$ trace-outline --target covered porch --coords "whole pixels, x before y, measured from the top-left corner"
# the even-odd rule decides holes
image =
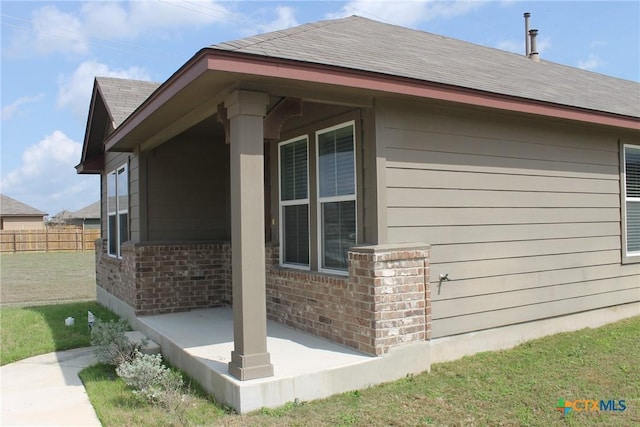
[[[137,317],[136,327],[160,345],[164,357],[193,377],[220,402],[234,408],[241,414],[264,407],[276,407],[292,401],[308,401],[393,380],[429,369],[429,342],[420,342],[397,348],[382,357],[375,357],[300,331],[271,320],[267,322],[267,345],[274,368],[273,376],[249,381],[240,381],[228,373],[231,352],[234,348],[232,311],[230,306],[177,313]]]
[[[172,363],[190,373],[222,402],[244,412],[264,406],[277,406],[294,399],[308,400],[391,380],[428,369],[428,342],[430,335],[429,246],[424,244],[370,245],[377,241],[375,162],[375,142],[372,135],[366,100],[346,101],[310,98],[309,91],[298,91],[299,98],[264,90],[227,90],[215,100],[207,99],[196,114],[183,114],[183,97],[195,95],[196,86],[178,91],[170,101],[156,105],[158,91],[125,124],[116,129],[105,144],[107,171],[127,159],[129,178],[128,241],[119,241],[117,252],[105,239],[96,246],[99,301],[129,319],[130,323],[160,344],[163,353]],[[316,153],[314,137],[317,131],[348,123],[354,172],[351,199],[354,228],[352,234],[334,241],[343,249],[340,271],[324,271],[318,260],[321,249],[318,204],[309,202],[309,251],[306,269],[282,265],[280,234],[282,217],[279,181],[279,142],[304,134],[309,143],[308,153]],[[314,154],[308,154],[308,168],[317,167]],[[312,198],[317,186],[308,184]]]
[[[265,324],[264,344],[273,370],[260,378],[239,378],[230,367],[236,343],[234,317],[234,299],[231,289],[231,244],[216,242],[169,243],[139,242],[126,244],[121,265],[135,280],[118,275],[136,286],[128,288],[132,298],[131,304],[116,297],[113,289],[98,288],[98,301],[127,318],[132,326],[158,343],[165,358],[191,376],[219,401],[243,413],[264,407],[276,407],[295,400],[306,401],[398,379],[430,369],[430,315],[428,277],[428,248],[410,245],[362,246],[349,251],[349,276],[341,277],[306,271],[296,271],[278,266],[277,250],[272,244],[265,246],[265,316],[258,319]],[[112,277],[118,276],[117,271],[112,271]]]

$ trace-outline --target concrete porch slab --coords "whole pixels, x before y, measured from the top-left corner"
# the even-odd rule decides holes
[[[136,325],[139,330],[160,345],[164,357],[193,377],[220,402],[235,408],[241,414],[264,407],[276,407],[293,400],[307,401],[394,380],[428,370],[430,366],[429,342],[424,342],[404,345],[381,357],[370,356],[288,327],[273,321],[268,321],[267,347],[274,369],[274,377],[245,381],[240,381],[229,375],[228,364],[233,346],[232,308],[225,307],[153,316],[138,317]]]

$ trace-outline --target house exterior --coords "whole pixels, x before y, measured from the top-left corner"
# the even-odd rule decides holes
[[[406,343],[452,339],[545,321],[570,322],[577,315],[599,316],[608,309],[624,316],[640,311],[640,84],[354,16],[320,22],[203,48],[163,84],[96,77],[79,172],[102,175],[102,239],[97,246],[97,278],[99,301],[130,317],[232,304],[234,316],[234,345],[228,372],[243,381],[273,374],[265,339],[266,317],[378,357]]]
[[[101,225],[101,202],[97,201],[78,210],[71,212],[67,210],[62,211],[52,217],[49,224],[55,226],[73,226],[80,227],[84,229],[100,229]]]
[[[27,205],[6,195],[0,194],[0,230],[40,230],[45,228],[44,217],[47,216],[47,213]]]

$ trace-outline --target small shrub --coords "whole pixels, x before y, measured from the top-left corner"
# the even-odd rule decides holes
[[[97,318],[91,330],[91,344],[94,348],[96,356],[100,362],[114,366],[118,366],[123,363],[132,361],[135,357],[136,352],[140,346],[129,341],[125,334],[128,329],[128,325],[126,321],[122,319],[118,321],[103,322]]]
[[[123,363],[116,368],[116,372],[124,381],[128,385],[134,389],[134,393],[152,404],[160,406],[169,412],[179,414],[187,404],[187,396],[181,392],[184,384],[181,374],[171,370],[162,364],[162,358],[160,354],[153,355],[143,354],[136,350],[135,358],[131,361]]]

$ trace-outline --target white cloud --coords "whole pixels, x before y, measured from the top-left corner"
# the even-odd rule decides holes
[[[265,24],[259,24],[257,27],[260,32],[269,32],[288,28],[293,27],[299,25],[299,24],[295,17],[295,10],[290,7],[286,7],[280,6],[276,8],[276,12],[277,16],[275,20]]]
[[[586,60],[579,60],[577,66],[582,69],[592,71],[597,69],[605,65],[604,61],[596,54],[590,53]]]
[[[82,62],[70,76],[66,76],[59,79],[60,86],[57,99],[57,108],[69,107],[74,113],[80,117],[86,117],[89,105],[94,78],[97,76],[123,78],[141,80],[150,80],[149,72],[141,68],[133,66],[126,69],[111,69],[106,65],[93,60]]]
[[[151,34],[155,37],[177,37],[181,28],[193,28],[217,22],[227,22],[234,16],[230,10],[212,0],[203,0],[195,2],[187,2],[176,0],[157,1],[149,0],[138,0],[128,2],[94,1],[81,4],[80,8],[70,11],[62,11],[54,6],[45,6],[38,9],[33,13],[28,31],[19,33],[12,41],[9,51],[24,56],[32,54],[46,55],[55,53],[72,54],[83,54],[88,52],[91,43],[98,41],[101,46],[120,41],[128,41]]]
[[[0,192],[7,194],[38,208],[45,210],[50,214],[54,214],[66,207],[74,210],[94,201],[99,198],[99,185],[95,176],[81,176],[77,175],[74,167],[80,160],[82,145],[68,138],[63,132],[57,130],[37,143],[30,146],[23,152],[20,166],[6,174],[0,181]]]
[[[208,0],[193,2],[174,0],[166,1],[133,1],[126,3],[102,2],[91,2],[83,4],[81,11],[87,34],[99,38],[132,39],[144,34],[160,30],[162,34],[154,34],[168,36],[168,32],[187,26],[191,27],[226,21],[230,18],[231,12],[225,7],[213,1]]]
[[[348,2],[339,12],[330,14],[326,17],[333,19],[354,15],[359,15],[373,19],[410,27],[422,22],[440,18],[449,18],[467,13],[487,3],[473,0],[452,0],[448,1],[432,0],[397,1],[365,0],[354,0]]]
[[[40,94],[35,96],[28,96],[22,97],[18,99],[12,103],[6,106],[2,107],[1,114],[1,118],[4,122],[4,120],[9,120],[17,116],[20,112],[20,107],[24,106],[24,105],[37,102],[43,98],[45,94]]]
[[[34,37],[32,43],[35,50],[39,53],[43,53],[59,51],[64,53],[73,52],[84,53],[88,48],[88,43],[83,34],[82,22],[74,16],[60,11],[54,6],[46,6],[35,11],[33,16],[32,27]]]

